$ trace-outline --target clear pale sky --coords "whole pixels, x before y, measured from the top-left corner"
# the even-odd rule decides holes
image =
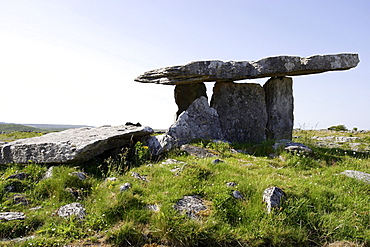
[[[344,124],[348,128],[370,129],[370,1],[314,0],[306,1],[258,0],[185,0],[181,1],[171,0],[100,0],[0,0],[0,122],[53,124],[120,125],[129,121],[157,128],[168,128],[173,122],[177,108],[173,95],[174,86],[138,83],[133,79],[146,71],[168,66],[180,65],[199,60],[257,60],[268,56],[285,55],[308,56],[317,54],[358,53],[360,57],[360,64],[352,70],[293,77],[295,127],[310,129],[326,128],[333,125]],[[269,78],[248,81],[262,84]],[[212,93],[212,83],[207,83],[208,93]]]

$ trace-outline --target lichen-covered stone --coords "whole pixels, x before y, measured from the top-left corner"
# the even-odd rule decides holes
[[[267,210],[267,212],[270,213],[273,208],[280,208],[281,203],[284,197],[285,197],[285,192],[284,194],[283,190],[278,187],[271,187],[264,190],[263,195],[263,200],[267,205],[266,204]]]
[[[266,104],[268,120],[267,121],[266,134],[268,139],[273,139],[277,140],[282,139],[292,139],[292,133],[294,121],[293,112],[293,86],[292,79],[287,77],[275,77],[269,79],[263,86],[266,96]]]
[[[263,58],[257,61],[231,61],[225,62],[217,60],[209,61],[197,61],[181,66],[173,66],[149,71],[136,78],[135,81],[146,83],[154,83],[172,85],[176,85],[198,83],[216,81],[233,81],[237,80],[258,78],[280,76],[289,76],[313,74],[330,71],[345,70],[356,67],[359,62],[358,54],[342,53],[343,54],[316,55],[308,57],[288,56],[279,56]]]
[[[193,102],[188,108],[187,110],[181,113],[177,121],[173,124],[170,127],[167,131],[166,134],[174,138],[175,144],[180,146],[189,142],[194,139],[223,139],[223,136],[220,124],[220,120],[216,110],[210,107],[206,97],[200,97]]]
[[[73,215],[75,215],[77,219],[82,219],[85,217],[86,213],[85,209],[83,205],[79,203],[70,203],[72,204],[65,205],[61,207],[57,210],[57,215],[61,217],[70,217]]]
[[[265,133],[267,121],[267,115],[264,91],[261,85],[257,84],[247,83],[219,82],[214,85],[211,107],[216,109],[219,117],[222,131],[226,140],[239,143],[252,142],[258,143],[263,141],[267,138]]]
[[[25,164],[31,161],[35,163],[63,163],[88,160],[108,150],[121,147],[129,144],[132,138],[141,138],[154,132],[150,127],[122,126],[104,126],[95,128],[87,127],[84,128],[70,129],[64,131],[51,133],[38,137],[23,139],[0,145],[0,164],[15,163]]]

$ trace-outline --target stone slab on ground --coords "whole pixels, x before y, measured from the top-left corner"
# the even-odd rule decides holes
[[[15,220],[24,220],[26,217],[24,213],[20,212],[4,212],[0,213],[0,221],[4,220],[8,221]]]
[[[347,170],[341,173],[341,174],[349,177],[354,178],[358,180],[360,180],[370,184],[370,174],[364,172],[352,170]]]
[[[31,162],[38,163],[64,163],[78,161],[86,161],[108,150],[125,146],[130,143],[130,140],[150,135],[154,131],[149,127],[140,127],[123,125],[114,127],[110,126],[96,127],[97,128],[88,127],[73,129],[69,129],[64,131],[51,133],[42,136],[19,140],[5,144],[0,145],[0,164],[17,163],[23,164]]]
[[[230,81],[268,77],[281,76],[289,76],[313,74],[339,70],[347,70],[356,67],[359,62],[358,54],[346,53],[341,54],[315,55],[309,57],[289,56],[279,56],[263,58],[257,61],[231,61],[225,62],[217,60],[207,61],[197,61],[181,66],[175,66],[162,68],[146,72],[135,79],[135,81],[146,83],[152,83],[172,85],[190,84],[195,83],[218,81]]]

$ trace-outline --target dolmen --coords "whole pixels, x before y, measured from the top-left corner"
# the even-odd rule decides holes
[[[231,142],[243,143],[248,142],[259,143],[267,139],[292,139],[293,122],[294,118],[293,113],[294,106],[293,97],[293,81],[291,76],[314,74],[332,71],[348,70],[357,66],[359,62],[358,54],[342,53],[343,54],[317,55],[308,57],[286,56],[267,57],[257,61],[197,61],[181,66],[167,67],[146,72],[135,79],[136,82],[175,85],[174,95],[178,110],[176,114],[176,122],[168,129],[166,134],[182,145],[192,139],[200,138],[213,139],[221,139]],[[204,82],[215,82],[212,98],[209,106]],[[256,83],[235,82],[240,80],[260,78],[269,77],[266,83],[262,86]]]

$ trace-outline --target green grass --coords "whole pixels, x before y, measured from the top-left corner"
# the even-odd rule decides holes
[[[201,159],[189,155],[179,150],[174,150],[167,154],[160,160],[150,160],[147,148],[139,142],[133,152],[126,150],[119,157],[107,159],[103,162],[83,163],[78,168],[65,165],[55,167],[53,177],[45,180],[41,180],[48,167],[36,164],[22,165],[12,164],[0,166],[0,212],[12,211],[23,212],[28,216],[25,221],[0,222],[0,239],[34,235],[34,239],[14,244],[20,246],[40,245],[55,246],[66,244],[79,246],[90,244],[113,246],[142,246],[146,244],[172,246],[321,246],[339,241],[345,241],[357,246],[370,246],[370,185],[338,174],[345,170],[357,170],[370,173],[370,160],[368,152],[351,152],[347,150],[316,147],[310,136],[327,135],[317,131],[301,131],[294,134],[302,136],[297,140],[305,143],[313,149],[314,155],[291,154],[280,151],[275,158],[270,158],[272,141],[267,141],[259,145],[246,144],[238,145],[197,141],[194,145],[210,148],[219,154],[224,163],[212,164],[213,157]],[[185,195],[200,195],[207,203],[210,209],[201,213],[201,219],[191,219],[177,212],[172,206]],[[262,199],[262,191],[271,186],[277,186],[283,189],[287,196],[280,208],[267,215]],[[73,217],[67,219],[56,216],[55,211],[61,206],[75,201],[84,205],[88,214],[82,221]],[[15,193],[6,193],[3,188],[13,182],[18,182],[20,190],[30,201],[30,205],[15,205],[12,200]],[[31,175],[26,180],[20,181],[4,180],[8,176],[18,172],[25,172]],[[83,181],[69,174],[75,171],[83,171],[89,173],[89,178]],[[162,160],[170,158],[185,162],[187,165],[163,165]],[[81,192],[81,197],[77,200],[64,189],[73,187]],[[246,200],[237,200],[231,196],[232,190],[239,190],[244,196]],[[148,181],[138,180],[130,175],[133,171],[145,176]],[[128,190],[120,193],[120,186],[127,182],[133,186]],[[146,206],[155,204],[161,207],[159,211],[151,211]],[[251,154],[233,153],[231,148],[244,150]],[[237,182],[237,187],[231,188],[226,186],[227,182]],[[177,174],[171,171],[176,166],[184,169]],[[361,133],[362,140],[368,140],[370,133]],[[107,181],[106,177],[117,177],[117,181]],[[41,209],[33,210],[33,208],[40,205]],[[10,242],[1,242],[5,245]]]

